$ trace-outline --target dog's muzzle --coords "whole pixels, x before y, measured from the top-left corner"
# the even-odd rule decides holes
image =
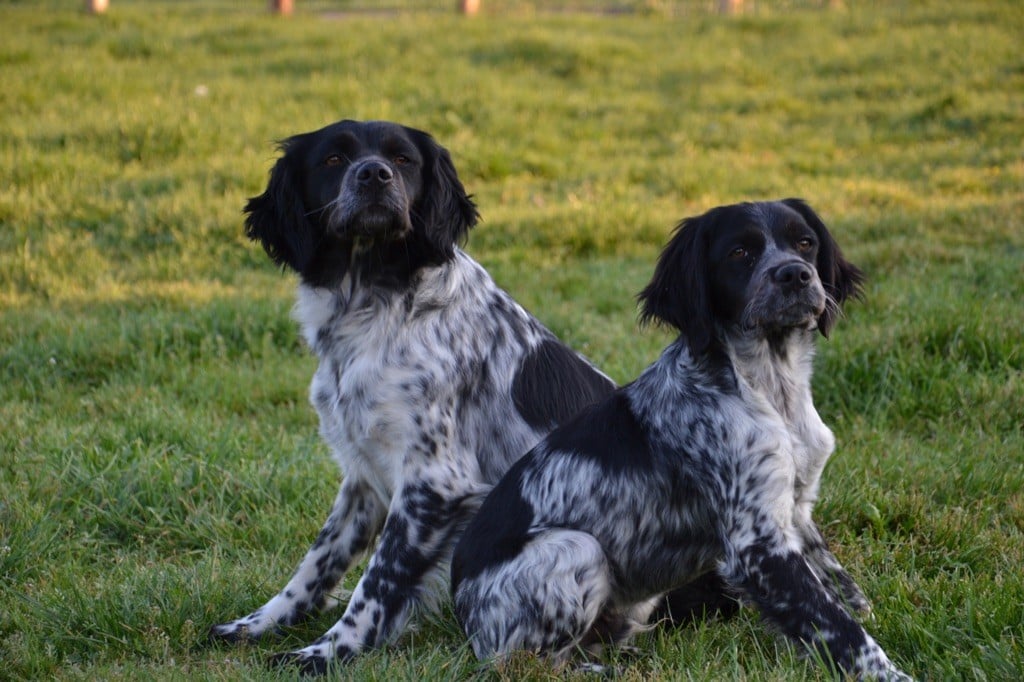
[[[790,260],[782,263],[764,272],[763,286],[756,287],[744,312],[742,321],[745,328],[780,329],[793,327],[816,328],[818,317],[825,311],[826,295],[813,266],[801,260]]]
[[[357,162],[350,167],[343,178],[341,190],[331,217],[331,225],[340,235],[390,239],[399,237],[411,229],[408,200],[402,180],[386,162],[378,158],[371,158]]]

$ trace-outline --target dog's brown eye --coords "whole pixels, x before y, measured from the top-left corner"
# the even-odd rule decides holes
[[[325,159],[324,163],[328,166],[336,166],[342,164],[342,157],[336,154],[332,154]]]
[[[813,249],[814,243],[811,239],[805,238],[798,241],[797,244],[798,249],[802,252],[807,252]]]
[[[393,162],[397,165],[401,166],[407,164],[409,161],[408,157],[403,155],[399,155],[393,158]]]
[[[744,259],[748,256],[748,251],[742,247],[737,247],[730,252],[729,257],[737,260]]]

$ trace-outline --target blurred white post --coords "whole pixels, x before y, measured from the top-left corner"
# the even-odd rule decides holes
[[[85,7],[87,12],[94,14],[100,14],[105,12],[108,8],[109,0],[85,0]]]
[[[275,14],[287,16],[292,14],[293,10],[293,0],[269,0],[270,11]]]
[[[460,0],[459,7],[459,11],[463,14],[469,16],[475,15],[479,12],[481,0]]]

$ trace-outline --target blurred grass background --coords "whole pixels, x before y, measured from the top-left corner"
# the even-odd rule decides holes
[[[809,199],[869,278],[866,301],[854,304],[821,350],[815,380],[818,408],[840,442],[824,481],[818,515],[836,549],[876,604],[870,630],[894,658],[921,679],[1019,680],[1024,663],[1024,357],[1024,5],[1013,1],[749,2],[743,15],[721,16],[714,2],[484,2],[479,17],[459,17],[452,2],[302,2],[290,18],[272,17],[262,2],[114,0],[105,15],[88,16],[77,1],[0,2],[0,411],[0,675],[18,679],[279,679],[292,673],[263,670],[265,654],[312,640],[339,615],[327,614],[274,640],[237,648],[207,646],[208,625],[251,611],[281,586],[319,528],[338,483],[304,394],[314,366],[289,317],[294,283],[242,236],[241,206],[264,187],[276,140],[344,117],[390,119],[429,130],[449,149],[484,218],[466,246],[517,299],[621,382],[636,375],[667,341],[663,333],[636,330],[634,300],[676,221],[721,203],[796,195]],[[648,635],[638,656],[619,662],[623,679],[819,679],[822,675],[747,613],[740,620]],[[344,673],[358,679],[547,678],[544,665],[518,660],[503,673],[479,672],[451,616],[443,612],[388,650],[367,655]]]

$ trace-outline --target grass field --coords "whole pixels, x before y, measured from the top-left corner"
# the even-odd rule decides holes
[[[344,117],[393,119],[431,131],[449,148],[485,219],[466,246],[516,298],[620,381],[629,379],[656,356],[666,337],[636,328],[634,301],[675,221],[724,202],[799,195],[819,209],[849,256],[869,274],[865,302],[854,303],[820,352],[815,381],[817,405],[840,443],[825,476],[818,516],[838,554],[875,602],[870,630],[902,667],[925,680],[1016,680],[1024,670],[1024,55],[1024,7],[1017,2],[847,2],[845,9],[821,10],[811,2],[760,2],[744,17],[718,17],[701,2],[620,2],[612,15],[599,3],[484,2],[486,13],[470,21],[438,8],[455,2],[395,2],[400,12],[353,11],[345,2],[300,2],[290,20],[268,17],[264,3],[115,0],[105,16],[89,16],[71,1],[0,3],[0,411],[0,679],[277,679],[293,674],[263,668],[266,654],[310,641],[339,615],[326,614],[275,639],[240,647],[208,645],[209,625],[250,611],[281,586],[319,528],[338,484],[305,397],[314,364],[289,317],[294,282],[242,236],[240,207],[263,187],[278,138]],[[643,636],[638,655],[618,662],[623,680],[796,680],[822,677],[749,613],[735,620]],[[482,675],[446,611],[383,651],[368,654],[344,672],[357,680],[447,680]],[[553,677],[535,660],[512,663],[506,679]]]

